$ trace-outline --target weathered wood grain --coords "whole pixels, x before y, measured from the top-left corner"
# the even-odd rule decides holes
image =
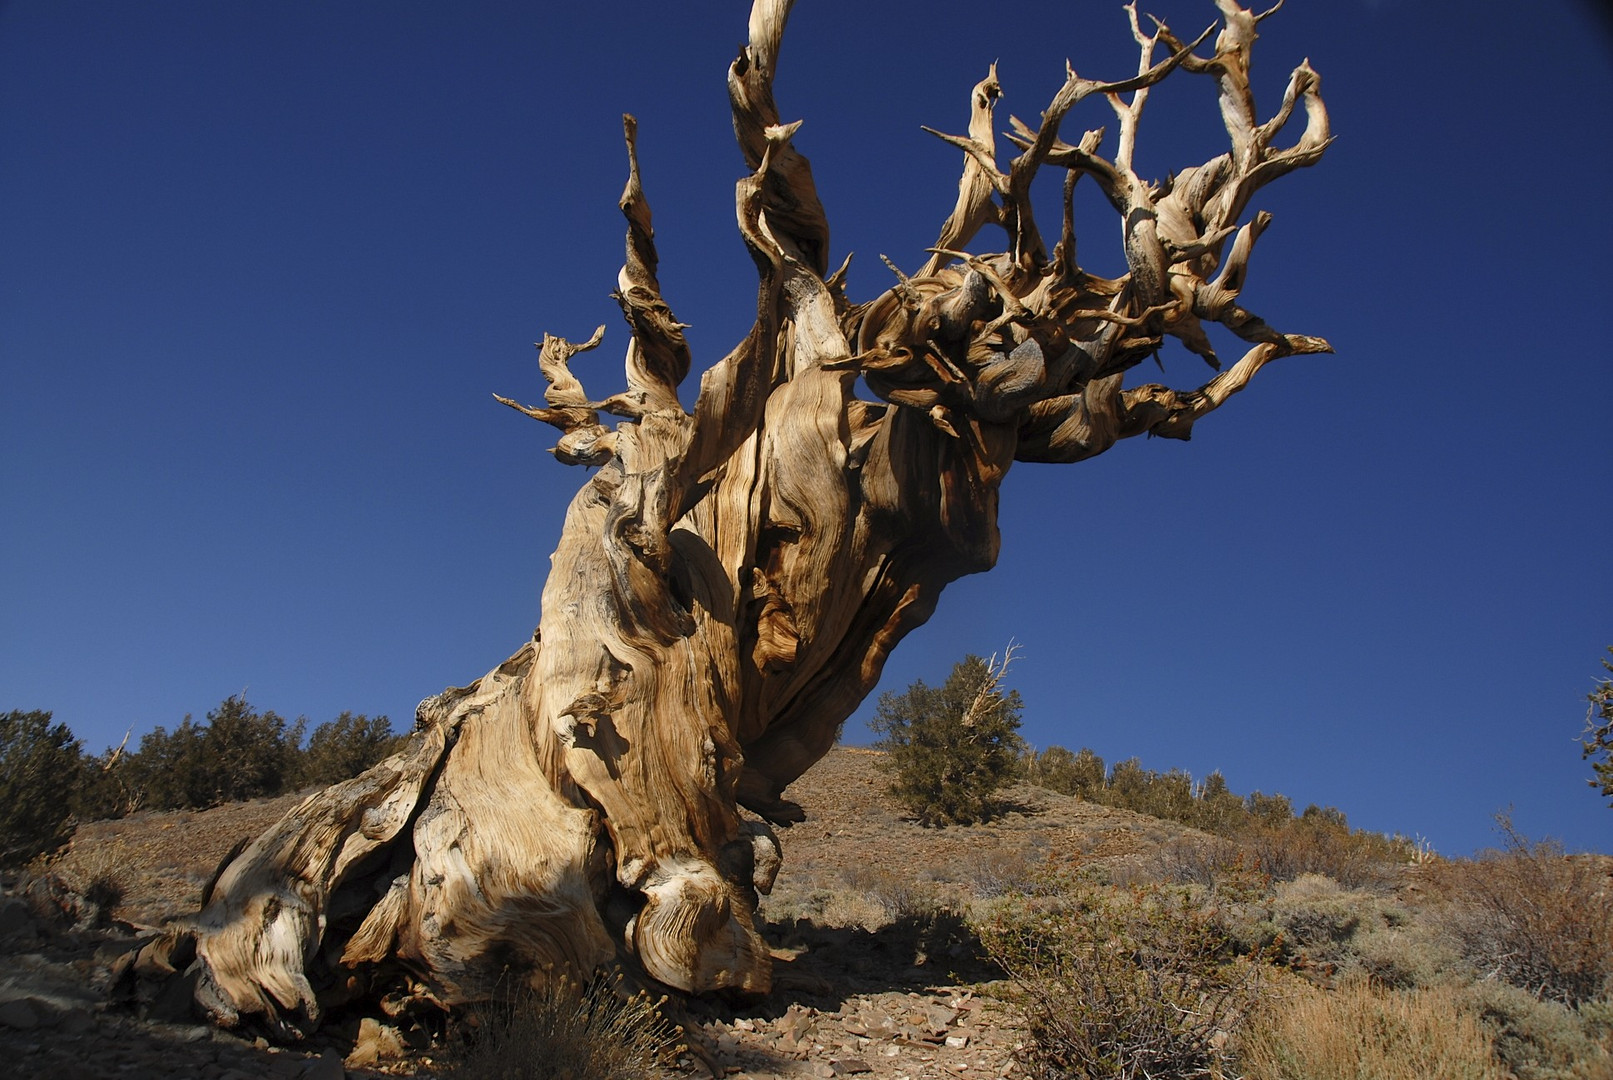
[[[1109,83],[1069,74],[1036,126],[1011,119],[1013,156],[1001,167],[993,114],[1001,90],[994,65],[971,92],[967,136],[942,136],[964,155],[957,204],[918,270],[864,304],[846,298],[843,272],[829,273],[829,227],[806,160],[772,93],[790,0],[755,0],[748,42],[727,74],[736,136],[751,172],[736,185],[738,227],[758,269],[755,327],[731,353],[706,367],[691,410],[677,395],[694,359],[659,285],[652,215],[628,116],[628,182],[619,202],[629,227],[616,296],[628,328],[624,391],[593,401],[568,366],[574,353],[600,345],[603,328],[579,345],[546,334],[539,355],[546,406],[499,400],[560,430],[558,460],[597,467],[570,505],[544,590],[539,635],[478,682],[424,702],[409,747],[367,774],[309,798],[227,867],[202,914],[132,965],[151,978],[171,972],[195,945],[189,972],[198,1002],[221,1024],[257,1017],[284,1035],[315,1025],[329,1003],[367,994],[394,1010],[486,998],[501,981],[625,960],[677,990],[766,991],[771,967],[753,915],[780,862],[772,824],[799,819],[786,789],[829,749],[901,638],[928,618],[947,583],[995,564],[999,485],[1014,461],[1081,461],[1139,434],[1181,439],[1275,358],[1330,350],[1325,340],[1279,332],[1242,305],[1246,264],[1269,215],[1243,216],[1264,183],[1319,159],[1331,137],[1315,71],[1300,65],[1276,114],[1261,123],[1246,78],[1257,15],[1218,0],[1224,24],[1208,57],[1128,9],[1140,59],[1135,75]],[[1204,75],[1214,84],[1230,146],[1227,152],[1160,182],[1136,174],[1132,150],[1151,86],[1163,78]],[[1128,273],[1116,280],[1089,276],[1076,265],[1069,190],[1090,175],[1121,216]],[[1192,390],[1126,381],[1172,337],[1220,371]],[[1061,240],[1048,252],[1028,192],[1042,167],[1067,171]],[[1106,158],[1098,129],[1068,143],[1059,134],[1067,114],[1087,97],[1108,102],[1119,124],[1116,151]],[[1223,371],[1205,326],[1217,324],[1250,347]],[[1007,235],[998,254],[967,253],[988,225]],[[1280,130],[1302,106],[1305,130],[1289,148],[1274,146]]]

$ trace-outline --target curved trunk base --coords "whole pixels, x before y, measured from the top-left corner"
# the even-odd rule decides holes
[[[532,641],[484,678],[421,703],[418,729],[403,750],[356,778],[313,794],[227,863],[204,899],[202,911],[122,960],[115,981],[147,998],[186,993],[207,1018],[226,1028],[257,1021],[278,1037],[295,1038],[317,1028],[325,1008],[360,995],[382,997],[395,1009],[410,1001],[447,1006],[489,999],[517,972],[535,985],[556,972],[586,973],[613,962],[638,962],[651,977],[686,993],[728,989],[764,994],[770,987],[770,954],[754,929],[755,887],[769,888],[779,860],[771,832],[756,823],[712,859],[685,853],[650,866],[637,893],[616,884],[613,859],[600,816],[569,780],[546,772],[533,746],[520,700],[540,650]]]

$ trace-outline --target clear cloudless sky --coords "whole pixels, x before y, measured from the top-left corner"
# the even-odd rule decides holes
[[[754,310],[754,272],[733,225],[733,183],[743,170],[726,115],[725,68],[745,34],[747,4],[206,0],[8,0],[0,15],[0,709],[51,709],[95,750],[244,693],[255,706],[319,723],[346,709],[409,723],[416,700],[487,671],[530,635],[564,506],[585,476],[549,458],[554,433],[492,401],[542,397],[532,343],[544,330],[579,339],[606,322],[606,346],[577,366],[596,397],[619,389],[626,334],[609,294],[621,259],[622,112],[636,112],[666,291],[704,365],[739,340]],[[1254,201],[1276,215],[1253,260],[1245,302],[1282,329],[1329,337],[1338,355],[1278,361],[1185,443],[1137,439],[1079,466],[1017,466],[1004,485],[1000,566],[952,586],[933,620],[895,652],[880,690],[943,680],[956,659],[1016,642],[1027,739],[1226,778],[1231,786],[1342,808],[1355,825],[1425,837],[1442,853],[1465,854],[1494,842],[1493,813],[1510,805],[1523,832],[1613,852],[1613,813],[1591,788],[1576,740],[1613,626],[1613,367],[1609,356],[1613,47],[1598,9],[1570,0],[1292,0],[1261,27],[1253,83],[1264,116],[1303,57],[1320,71],[1338,139],[1320,166],[1281,178]],[[961,155],[919,129],[964,130],[969,89],[998,58],[1009,111],[1033,122],[1071,63],[1086,76],[1120,78],[1135,70],[1135,47],[1119,4],[1084,0],[800,0],[785,41],[777,96],[813,166],[855,300],[888,286],[880,252],[913,270],[952,204]],[[1157,91],[1141,128],[1140,171],[1159,177],[1223,149],[1212,83],[1179,72]],[[1088,182],[1079,191],[1081,262],[1099,273],[1119,272],[1118,222]],[[1216,18],[1207,0],[1148,0],[1185,37]],[[1179,349],[1164,354],[1164,381],[1192,387],[1208,370]],[[1067,122],[1077,132],[1115,123],[1094,99]],[[866,742],[872,696],[845,736]]]

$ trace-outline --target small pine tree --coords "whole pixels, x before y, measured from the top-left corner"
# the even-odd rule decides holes
[[[64,723],[51,724],[51,712],[13,710],[0,716],[0,866],[19,865],[66,842],[72,832],[71,793],[78,788],[83,768],[82,747]]]
[[[288,788],[298,766],[299,748],[307,721],[301,718],[292,726],[273,711],[259,713],[240,696],[231,696],[207,716],[209,721],[204,740],[205,752],[212,767],[209,788],[199,806],[280,794]]]
[[[1073,772],[1074,755],[1065,747],[1054,745],[1041,752],[1027,749],[1023,757],[1022,774],[1028,782],[1048,790],[1070,795],[1075,794],[1075,782]]]
[[[187,715],[172,733],[160,726],[141,738],[139,749],[128,761],[128,784],[143,796],[144,804],[156,809],[196,808],[282,793],[288,786],[299,764],[300,746],[305,720],[291,725],[272,711],[259,713],[240,696],[231,696],[207,715],[207,725],[198,725]]]
[[[1245,804],[1248,814],[1259,823],[1274,829],[1281,829],[1291,824],[1294,818],[1291,801],[1282,794],[1267,795],[1257,790],[1246,796]]]
[[[405,737],[392,734],[389,718],[383,715],[373,718],[344,711],[335,719],[315,727],[301,756],[297,782],[302,785],[331,785],[357,776],[399,748]]]
[[[876,745],[888,753],[884,766],[892,776],[891,792],[925,825],[968,824],[990,816],[996,793],[1013,778],[1022,744],[1018,734],[1022,703],[1017,691],[1002,689],[1002,678],[1012,658],[1012,646],[999,663],[971,655],[955,665],[944,686],[935,689],[918,680],[903,693],[885,693],[880,699],[870,727],[883,736]]]
[[[1089,748],[1083,747],[1074,757],[1071,763],[1071,773],[1073,784],[1072,793],[1090,801],[1095,801],[1106,786],[1107,767],[1104,759]]]
[[[1210,773],[1205,779],[1199,791],[1193,824],[1206,831],[1222,835],[1231,835],[1243,826],[1248,818],[1243,798],[1231,792],[1223,774],[1217,770]]]
[[[1609,806],[1613,806],[1613,679],[1605,678],[1597,682],[1593,690],[1587,697],[1589,704],[1582,746],[1584,759],[1592,760],[1593,777],[1587,782],[1610,800]],[[1604,658],[1601,662],[1604,669],[1613,674],[1613,664]],[[1613,654],[1613,646],[1607,650]]]

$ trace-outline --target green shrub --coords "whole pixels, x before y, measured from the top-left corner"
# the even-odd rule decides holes
[[[81,820],[90,821],[124,817],[142,807],[145,801],[145,793],[131,786],[130,756],[125,753],[124,745],[95,756],[86,756],[75,798],[76,813]]]
[[[870,727],[883,736],[876,745],[887,752],[881,765],[892,777],[891,792],[923,825],[966,824],[987,818],[996,808],[996,794],[1014,777],[1021,742],[1017,733],[1022,705],[1017,692],[1001,688],[1002,678],[1012,658],[1012,646],[1000,664],[971,655],[955,665],[945,684],[937,690],[917,680],[903,694],[882,694]]]
[[[1191,1077],[1215,1075],[1227,1062],[1226,1046],[1229,1034],[1256,999],[1260,964],[1233,957],[1228,938],[1201,891],[1153,886],[1117,891],[1067,876],[1037,896],[1013,895],[997,904],[993,913],[979,920],[978,933],[988,956],[1007,974],[1012,986],[1008,997],[1021,1013],[1030,1039],[1023,1053],[1032,1075],[1053,1080],[1140,1080],[1145,1077]]]
[[[72,832],[72,793],[78,788],[83,769],[82,748],[64,723],[51,724],[51,712],[13,710],[0,716],[0,866],[16,866],[66,843]]]
[[[677,1050],[679,1031],[662,1016],[659,1004],[642,992],[626,994],[619,977],[598,976],[582,985],[568,975],[551,973],[542,989],[521,989],[474,1011],[469,1043],[450,1074],[468,1080],[646,1080],[663,1074],[658,1065]]]
[[[1218,770],[1210,772],[1200,787],[1194,818],[1190,824],[1215,834],[1228,835],[1244,826],[1246,813],[1243,799],[1230,791],[1223,775]]]

